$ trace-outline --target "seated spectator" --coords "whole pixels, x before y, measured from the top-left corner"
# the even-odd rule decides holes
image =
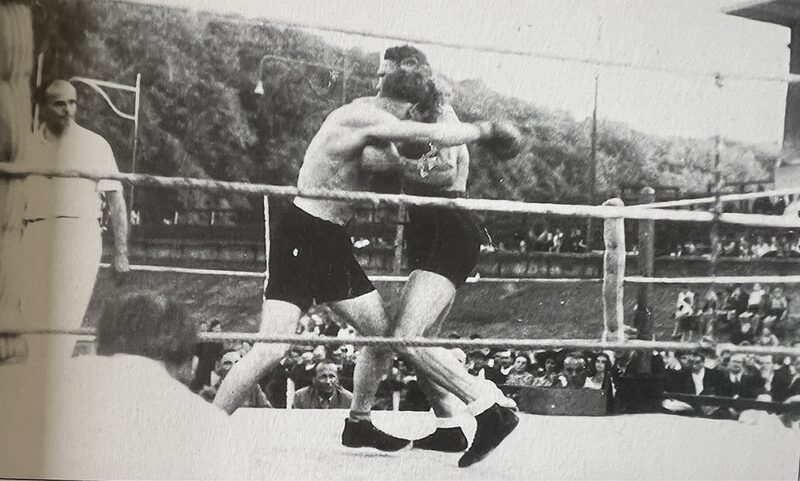
[[[511,367],[511,371],[506,378],[505,384],[509,385],[528,386],[533,385],[534,375],[529,371],[531,364],[530,358],[525,353],[518,353],[514,359],[514,363]]]
[[[469,352],[467,355],[467,362],[466,366],[468,371],[470,374],[478,377],[485,378],[485,372],[488,367],[488,361],[485,353],[481,350],[477,349]]]
[[[762,257],[771,250],[770,245],[768,244],[763,236],[759,235],[756,239],[756,242],[753,244],[752,249],[753,255],[756,257]]]
[[[510,350],[506,350],[504,351],[499,351],[495,354],[493,366],[484,369],[484,377],[499,386],[505,384],[507,379],[513,368],[514,359]]]
[[[733,323],[731,327],[733,330],[730,336],[730,340],[733,344],[752,343],[755,333],[755,327],[753,323],[753,317],[752,313],[746,312],[738,316],[737,321]]]
[[[584,387],[592,389],[603,390],[611,387],[611,369],[612,365],[609,356],[601,352],[596,358],[594,362],[588,371],[588,376],[585,382]]]
[[[777,402],[783,402],[787,399],[794,396],[800,395],[800,356],[796,356],[791,359],[790,364],[781,366],[775,373],[772,384],[772,392],[773,400]]]
[[[774,400],[773,391],[773,383],[775,379],[775,374],[776,374],[774,362],[772,356],[768,355],[761,355],[756,358],[756,364],[758,368],[759,374],[763,382],[763,388],[761,392],[770,395],[769,401]]]
[[[567,355],[564,360],[562,373],[558,377],[558,382],[556,386],[569,389],[579,389],[584,387],[586,380],[585,360],[579,353],[573,353]]]
[[[349,409],[352,399],[352,394],[340,386],[338,382],[338,367],[335,363],[328,361],[323,361],[316,365],[315,372],[312,385],[298,390],[295,394],[293,405],[293,409]]]
[[[741,353],[732,355],[718,392],[719,395],[731,397],[740,397],[754,399],[763,391],[764,383],[760,375],[749,372],[745,370],[745,356]]]
[[[42,373],[29,372],[23,367],[17,372],[10,368],[1,371],[0,376],[21,375],[18,385],[12,378],[3,378],[2,384],[11,381],[16,388],[7,392],[0,390],[0,444],[4,445],[3,468],[9,472],[19,472],[14,463],[24,463],[31,458],[25,452],[36,446],[19,440],[47,439],[48,465],[27,466],[31,477],[42,479],[47,478],[85,479],[90,476],[100,479],[158,479],[243,477],[234,473],[247,462],[229,446],[228,415],[190,391],[188,387],[194,376],[192,369],[193,352],[197,341],[197,325],[190,320],[182,303],[157,293],[135,293],[108,300],[97,323],[96,354],[63,361],[48,367],[45,398],[40,401],[43,385],[35,381]],[[200,452],[216,452],[227,461],[221,464],[214,456],[195,459]],[[58,422],[51,426],[41,420],[57,412]],[[175,459],[192,459],[191,463],[176,463]],[[235,466],[224,466],[229,459]]]
[[[694,302],[695,300],[695,293],[690,290],[687,286],[684,286],[678,294],[675,313],[675,323],[672,335],[672,339],[678,339],[685,340],[685,338],[695,327],[696,322],[694,318],[695,310]]]
[[[296,389],[300,389],[311,385],[314,377],[314,370],[317,364],[314,359],[314,354],[310,351],[303,351],[297,363],[294,367],[291,373],[291,378],[294,383]]]
[[[780,342],[776,335],[772,333],[771,328],[764,326],[761,333],[756,341],[756,345],[763,346],[780,346]]]
[[[608,355],[604,353],[600,353],[596,358],[591,369],[589,369],[589,376],[586,380],[584,386],[586,388],[600,390],[604,392],[606,397],[606,412],[611,414],[614,410],[614,389],[612,371],[612,364]]]
[[[696,351],[691,354],[690,369],[678,371],[670,387],[676,392],[695,395],[717,395],[723,382],[722,375],[718,370],[705,368],[705,355],[700,351]],[[674,413],[689,414],[707,416],[713,416],[718,412],[718,408],[714,406],[700,406],[698,410],[690,404],[672,399],[666,399],[661,405],[666,411]]]
[[[777,286],[772,289],[767,304],[768,307],[767,312],[768,316],[774,318],[775,322],[783,320],[788,311],[788,301],[781,286]]]
[[[238,351],[234,350],[225,353],[222,357],[219,368],[216,372],[212,374],[212,386],[204,386],[200,392],[200,396],[209,402],[213,402],[221,384],[234,365],[241,359],[241,355]],[[255,384],[243,401],[242,407],[250,407],[257,408],[272,407],[259,384]]]
[[[549,250],[550,252],[554,252],[556,253],[561,252],[564,243],[565,233],[559,228],[557,227],[552,239],[552,244]]]
[[[544,367],[537,375],[531,384],[536,387],[552,387],[557,380],[558,374],[556,359],[554,355],[546,355],[544,362]]]
[[[748,306],[747,310],[755,314],[759,314],[763,311],[766,306],[766,302],[768,298],[768,295],[765,289],[758,283],[753,285],[753,289],[750,293],[748,299]]]

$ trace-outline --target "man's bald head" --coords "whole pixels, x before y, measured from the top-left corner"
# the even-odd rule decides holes
[[[76,90],[72,84],[65,80],[57,79],[46,85],[40,98],[41,118],[43,122],[51,132],[59,136],[65,132],[74,119],[77,108],[77,94]]]

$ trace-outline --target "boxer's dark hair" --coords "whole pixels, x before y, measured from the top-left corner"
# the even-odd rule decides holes
[[[415,60],[420,65],[430,67],[430,65],[425,54],[415,47],[408,45],[403,45],[389,48],[384,51],[384,60],[387,60],[395,62],[400,66],[404,61]]]
[[[194,346],[197,341],[197,325],[190,320],[185,307],[174,299],[158,293],[145,292],[124,295],[112,300],[105,306],[97,327],[97,354],[107,356],[118,354],[126,354],[146,357],[154,360],[176,365],[182,364],[192,358]]]

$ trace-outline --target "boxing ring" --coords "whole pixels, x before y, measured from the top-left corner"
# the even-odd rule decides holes
[[[269,477],[303,479],[341,478],[356,479],[603,479],[613,473],[614,479],[797,479],[800,456],[799,430],[784,428],[777,416],[762,413],[756,424],[655,414],[600,417],[542,416],[522,414],[519,428],[486,460],[466,470],[456,468],[456,457],[436,453],[412,451],[381,455],[341,447],[338,441],[345,413],[333,411],[241,409],[232,416],[230,430],[248,433],[237,439],[226,438],[230,448],[247,454],[247,461],[224,476],[234,478]],[[701,348],[701,344],[626,339],[623,311],[624,284],[652,284],[787,283],[800,281],[800,276],[659,278],[625,275],[624,219],[730,223],[751,226],[799,228],[800,220],[760,215],[667,210],[648,206],[625,207],[619,199],[611,199],[601,206],[542,204],[500,200],[448,199],[345,191],[301,190],[297,188],[188,178],[171,178],[140,174],[112,174],[101,172],[26,171],[12,165],[0,165],[0,178],[18,178],[34,175],[118,180],[140,186],[186,188],[264,196],[301,196],[354,201],[358,203],[437,206],[468,210],[603,218],[605,249],[603,279],[512,279],[471,277],[470,283],[602,282],[604,328],[600,339],[483,339],[478,340],[359,337],[346,340],[350,345],[404,345],[472,348],[481,347],[525,349],[672,350]],[[60,476],[84,478],[109,477],[185,477],[170,464],[171,458],[157,459],[145,466],[114,470],[114,464],[90,459],[81,466],[62,455],[50,468]],[[395,435],[418,437],[434,430],[430,413],[379,412],[374,415],[376,425]],[[203,340],[267,342],[301,345],[342,344],[341,338],[261,335],[251,332],[202,333]],[[133,265],[132,270],[218,276],[267,277],[265,273]],[[720,345],[720,349],[750,354],[800,355],[800,348]],[[2,332],[35,335],[92,335],[92,329],[57,329],[20,327]],[[35,477],[49,474],[22,465],[15,474]],[[405,276],[372,276],[373,281],[404,282]],[[471,418],[462,421],[467,435],[471,437]],[[198,426],[197,438],[210,435]],[[309,438],[315,443],[309,456]]]

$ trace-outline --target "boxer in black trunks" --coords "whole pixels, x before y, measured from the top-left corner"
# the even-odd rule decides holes
[[[352,204],[348,201],[315,199],[298,196],[270,235],[270,275],[262,311],[261,332],[268,334],[293,333],[296,322],[313,301],[330,303],[331,307],[346,317],[359,333],[366,335],[388,335],[391,323],[379,295],[355,261],[344,226],[353,216]],[[385,78],[384,95],[375,98],[359,99],[332,112],[326,119],[310,143],[299,173],[298,187],[361,190],[361,161],[364,148],[370,145],[384,146],[391,142],[413,141],[430,142],[445,146],[460,145],[469,142],[484,142],[499,157],[513,157],[519,150],[519,132],[511,125],[499,123],[475,123],[428,124],[404,120],[413,104],[425,103],[430,96],[435,94],[427,61],[412,54],[401,61],[399,69]],[[512,411],[497,404],[495,392],[469,374],[445,348],[421,348],[398,346],[397,350],[421,372],[465,403],[478,422],[475,440],[458,465],[467,466],[484,458],[515,428],[518,421]],[[214,402],[229,414],[238,407],[249,390],[281,357],[287,346],[259,343],[229,372]],[[353,445],[377,430],[368,422],[349,422],[345,432]],[[395,438],[385,438],[389,448],[400,449],[408,442]]]
[[[432,333],[430,328],[438,328],[452,306],[456,289],[463,284],[476,263],[480,249],[481,234],[470,213],[445,208],[410,206],[406,228],[406,246],[412,272],[403,292],[393,334],[397,336],[420,336]],[[469,153],[465,145],[443,148],[437,148],[429,144],[413,142],[387,148],[367,147],[364,152],[364,168],[384,173],[392,166],[404,179],[404,192],[417,195],[447,197],[461,197],[465,194],[469,168]],[[467,447],[467,441],[456,416],[467,407],[457,399],[420,373],[419,381],[431,403],[436,417],[436,430],[424,438],[414,441],[415,448],[449,452],[464,451]],[[358,387],[376,389],[364,383],[356,383],[350,419],[367,419],[374,400],[374,390],[362,393]],[[426,122],[459,122],[456,114],[449,105],[434,105],[428,112],[413,111],[412,118]],[[362,348],[360,362],[374,363],[378,371],[390,358],[385,348]],[[397,62],[386,54],[379,70],[379,77],[398,68]],[[513,401],[504,399],[499,392],[499,400],[508,407],[514,407]]]

